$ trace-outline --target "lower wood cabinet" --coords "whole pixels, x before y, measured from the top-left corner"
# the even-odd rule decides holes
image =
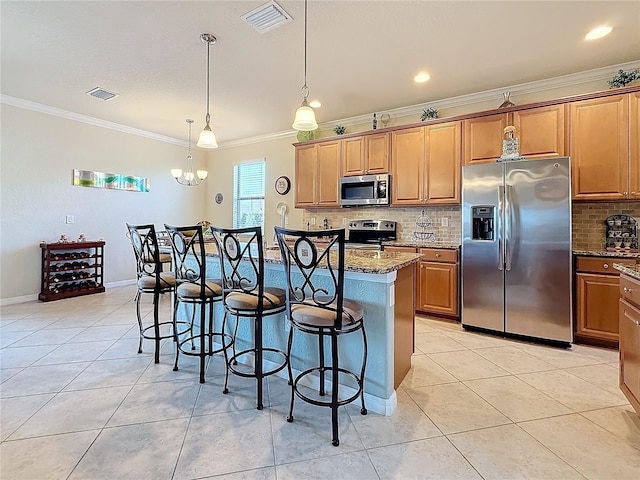
[[[620,388],[636,411],[640,416],[640,282],[623,274],[620,280],[620,289],[621,299],[619,304],[620,366],[619,380]]]
[[[611,257],[595,257],[577,256],[576,261],[576,267],[575,286],[576,290],[575,301],[575,343],[589,343],[610,346],[618,346],[619,331],[618,318],[611,312],[616,312],[620,298],[619,287],[620,283],[619,272],[613,268],[613,263],[620,263],[634,265],[636,260]]]
[[[423,254],[424,258],[417,264],[416,283],[416,312],[439,316],[454,317],[459,317],[459,299],[458,250],[451,249],[437,248],[389,247],[385,246],[384,251],[394,251],[417,252]]]

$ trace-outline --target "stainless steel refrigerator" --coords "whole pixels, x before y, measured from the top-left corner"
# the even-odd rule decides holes
[[[565,343],[572,343],[571,221],[570,161],[568,157],[547,159],[524,160],[464,166],[462,170],[463,186],[462,190],[463,220],[462,243],[462,306],[461,323],[466,326]]]

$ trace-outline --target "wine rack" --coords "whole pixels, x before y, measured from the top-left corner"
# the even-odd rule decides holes
[[[53,243],[41,243],[42,261],[41,290],[38,298],[43,301],[49,301],[78,296],[104,292],[105,288],[103,284],[103,259],[104,241],[85,241],[81,242]]]

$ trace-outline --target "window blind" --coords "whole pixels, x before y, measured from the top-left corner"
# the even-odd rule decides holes
[[[233,228],[239,228],[261,226],[264,230],[264,208],[265,186],[265,161],[259,161],[234,165],[233,178],[234,178],[233,193]]]

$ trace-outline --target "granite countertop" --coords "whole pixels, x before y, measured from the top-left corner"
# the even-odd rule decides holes
[[[627,275],[637,280],[640,280],[640,265],[625,265],[613,263],[613,267],[622,273]]]
[[[611,251],[601,250],[574,250],[573,252],[575,255],[588,256],[614,257],[623,258],[640,258],[640,252],[633,252],[622,250]]]
[[[403,268],[419,261],[424,256],[416,253],[394,252],[388,252],[372,250],[345,250],[345,271],[350,272],[381,274],[389,273]],[[282,261],[278,247],[268,247],[264,252],[264,261],[268,264],[281,264]],[[217,257],[217,253],[215,244],[207,244],[205,247],[208,255]]]
[[[460,248],[460,244],[449,244],[437,242],[412,241],[402,240],[396,240],[394,241],[386,241],[382,242],[383,246],[411,247],[416,248],[431,248],[452,249],[456,250]]]

